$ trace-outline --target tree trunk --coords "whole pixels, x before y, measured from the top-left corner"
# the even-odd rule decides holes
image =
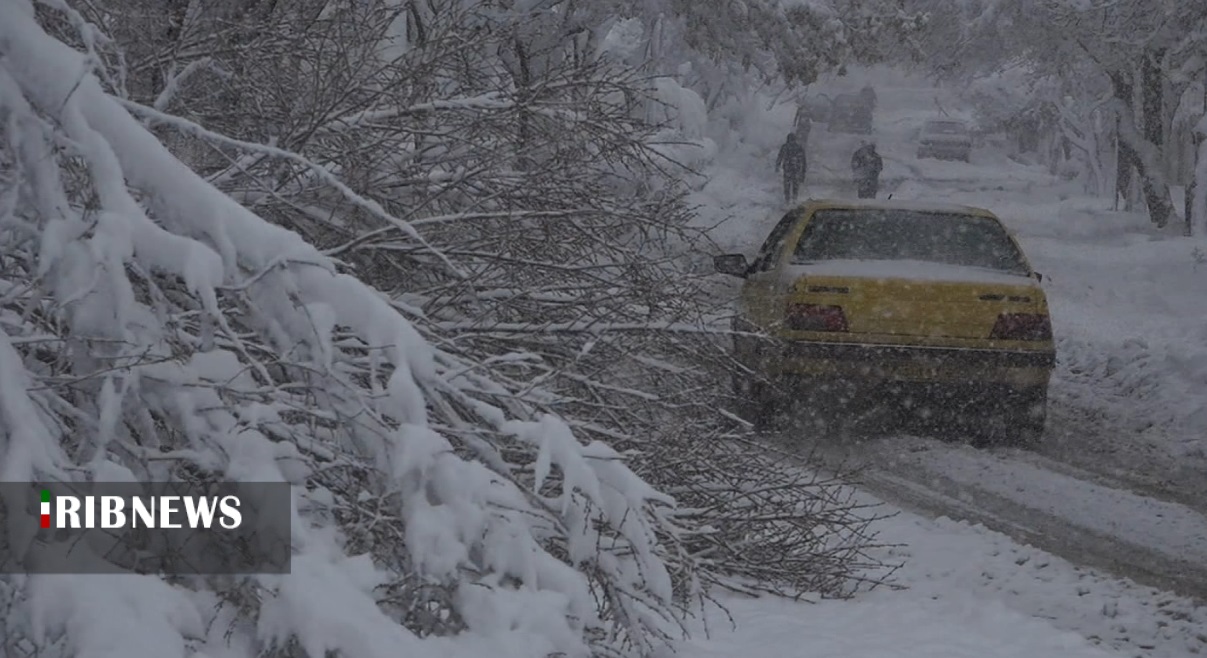
[[[1130,187],[1131,166],[1124,153],[1124,146],[1120,134],[1119,123],[1122,119],[1116,116],[1116,124],[1114,138],[1115,166],[1115,193],[1113,209],[1118,211],[1121,198],[1126,203]]]
[[[1121,137],[1118,146],[1120,162],[1121,191],[1124,209],[1129,212],[1135,210],[1138,196],[1136,192],[1138,188],[1135,182],[1139,168],[1138,158],[1134,152]]]
[[[1162,49],[1146,52],[1141,64],[1142,89],[1143,133],[1146,140],[1156,146],[1159,155],[1164,156],[1163,86],[1160,63],[1165,53]],[[1172,211],[1171,205],[1162,201],[1169,198],[1169,190],[1158,190],[1152,175],[1144,176],[1142,183],[1151,221],[1161,228],[1166,226]],[[1152,164],[1160,167],[1161,160]]]
[[[528,50],[524,41],[517,35],[512,43],[516,60],[515,69],[512,75],[517,91],[517,101],[523,105],[531,100],[531,90],[533,79]],[[531,121],[526,107],[517,113],[517,135],[518,157],[516,161],[517,169],[521,171],[527,170],[533,163],[527,155],[532,139]]]
[[[1160,228],[1164,228],[1173,212],[1169,189],[1160,170],[1160,141],[1152,144],[1148,135],[1136,133],[1137,126],[1132,107],[1134,88],[1121,71],[1113,71],[1108,74],[1112,82],[1113,93],[1122,106],[1117,109],[1124,114],[1120,118],[1120,152],[1123,163],[1128,163],[1136,168],[1142,194],[1148,209],[1150,220]],[[1152,99],[1148,89],[1149,60],[1146,59],[1142,74],[1145,95],[1143,105],[1148,105]],[[1156,101],[1160,103],[1160,73],[1158,68],[1156,72],[1157,79]],[[1137,150],[1151,146],[1156,148],[1144,158]],[[1156,114],[1156,131],[1161,129],[1160,110]],[[1151,126],[1150,122],[1145,121],[1145,133]],[[1130,121],[1132,125],[1123,125]]]
[[[1195,218],[1193,217],[1194,196],[1197,186],[1197,179],[1193,177],[1191,181],[1184,191],[1184,234],[1190,237],[1193,233],[1193,223]],[[1199,140],[1195,139],[1196,151],[1196,164],[1197,162],[1197,150]]]

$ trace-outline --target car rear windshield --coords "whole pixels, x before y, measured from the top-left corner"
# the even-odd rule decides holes
[[[987,217],[961,213],[891,209],[830,209],[817,211],[810,220],[793,254],[792,263],[801,265],[831,260],[912,260],[982,268],[1022,275],[1031,273],[1024,257],[998,221]]]
[[[959,122],[930,122],[926,124],[925,131],[929,133],[948,134],[963,134],[967,133],[967,127],[963,124]]]

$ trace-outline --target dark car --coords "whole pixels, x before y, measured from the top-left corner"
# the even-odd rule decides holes
[[[969,162],[972,146],[972,135],[968,124],[964,121],[952,119],[926,121],[919,135],[918,158],[956,159]]]
[[[801,113],[813,122],[817,124],[824,124],[828,121],[831,108],[831,101],[827,96],[820,94],[806,97],[801,103]]]
[[[853,94],[841,94],[834,99],[831,108],[828,124],[828,132],[864,134],[871,134],[873,130],[874,101],[870,102],[868,96]]]

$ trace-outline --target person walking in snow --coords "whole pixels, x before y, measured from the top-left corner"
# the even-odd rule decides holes
[[[880,174],[883,168],[883,163],[882,159],[875,149],[875,143],[864,141],[859,149],[854,152],[851,161],[851,167],[857,188],[858,198],[875,198],[878,191]]]
[[[865,85],[859,92],[859,97],[870,113],[874,113],[877,101],[877,96],[873,87],[869,85]]]
[[[783,145],[780,147],[775,165],[775,169],[778,173],[782,167],[785,203],[790,204],[798,198],[800,186],[805,177],[807,166],[806,155],[804,150],[798,142],[796,133],[789,133]]]

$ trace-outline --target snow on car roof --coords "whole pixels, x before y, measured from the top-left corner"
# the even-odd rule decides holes
[[[834,199],[813,199],[806,202],[804,206],[816,206],[821,208],[852,209],[903,210],[922,212],[965,214],[974,214],[980,216],[994,216],[992,212],[985,209],[965,205],[915,201],[894,201],[890,200],[878,201],[873,200],[863,201],[857,201]]]

